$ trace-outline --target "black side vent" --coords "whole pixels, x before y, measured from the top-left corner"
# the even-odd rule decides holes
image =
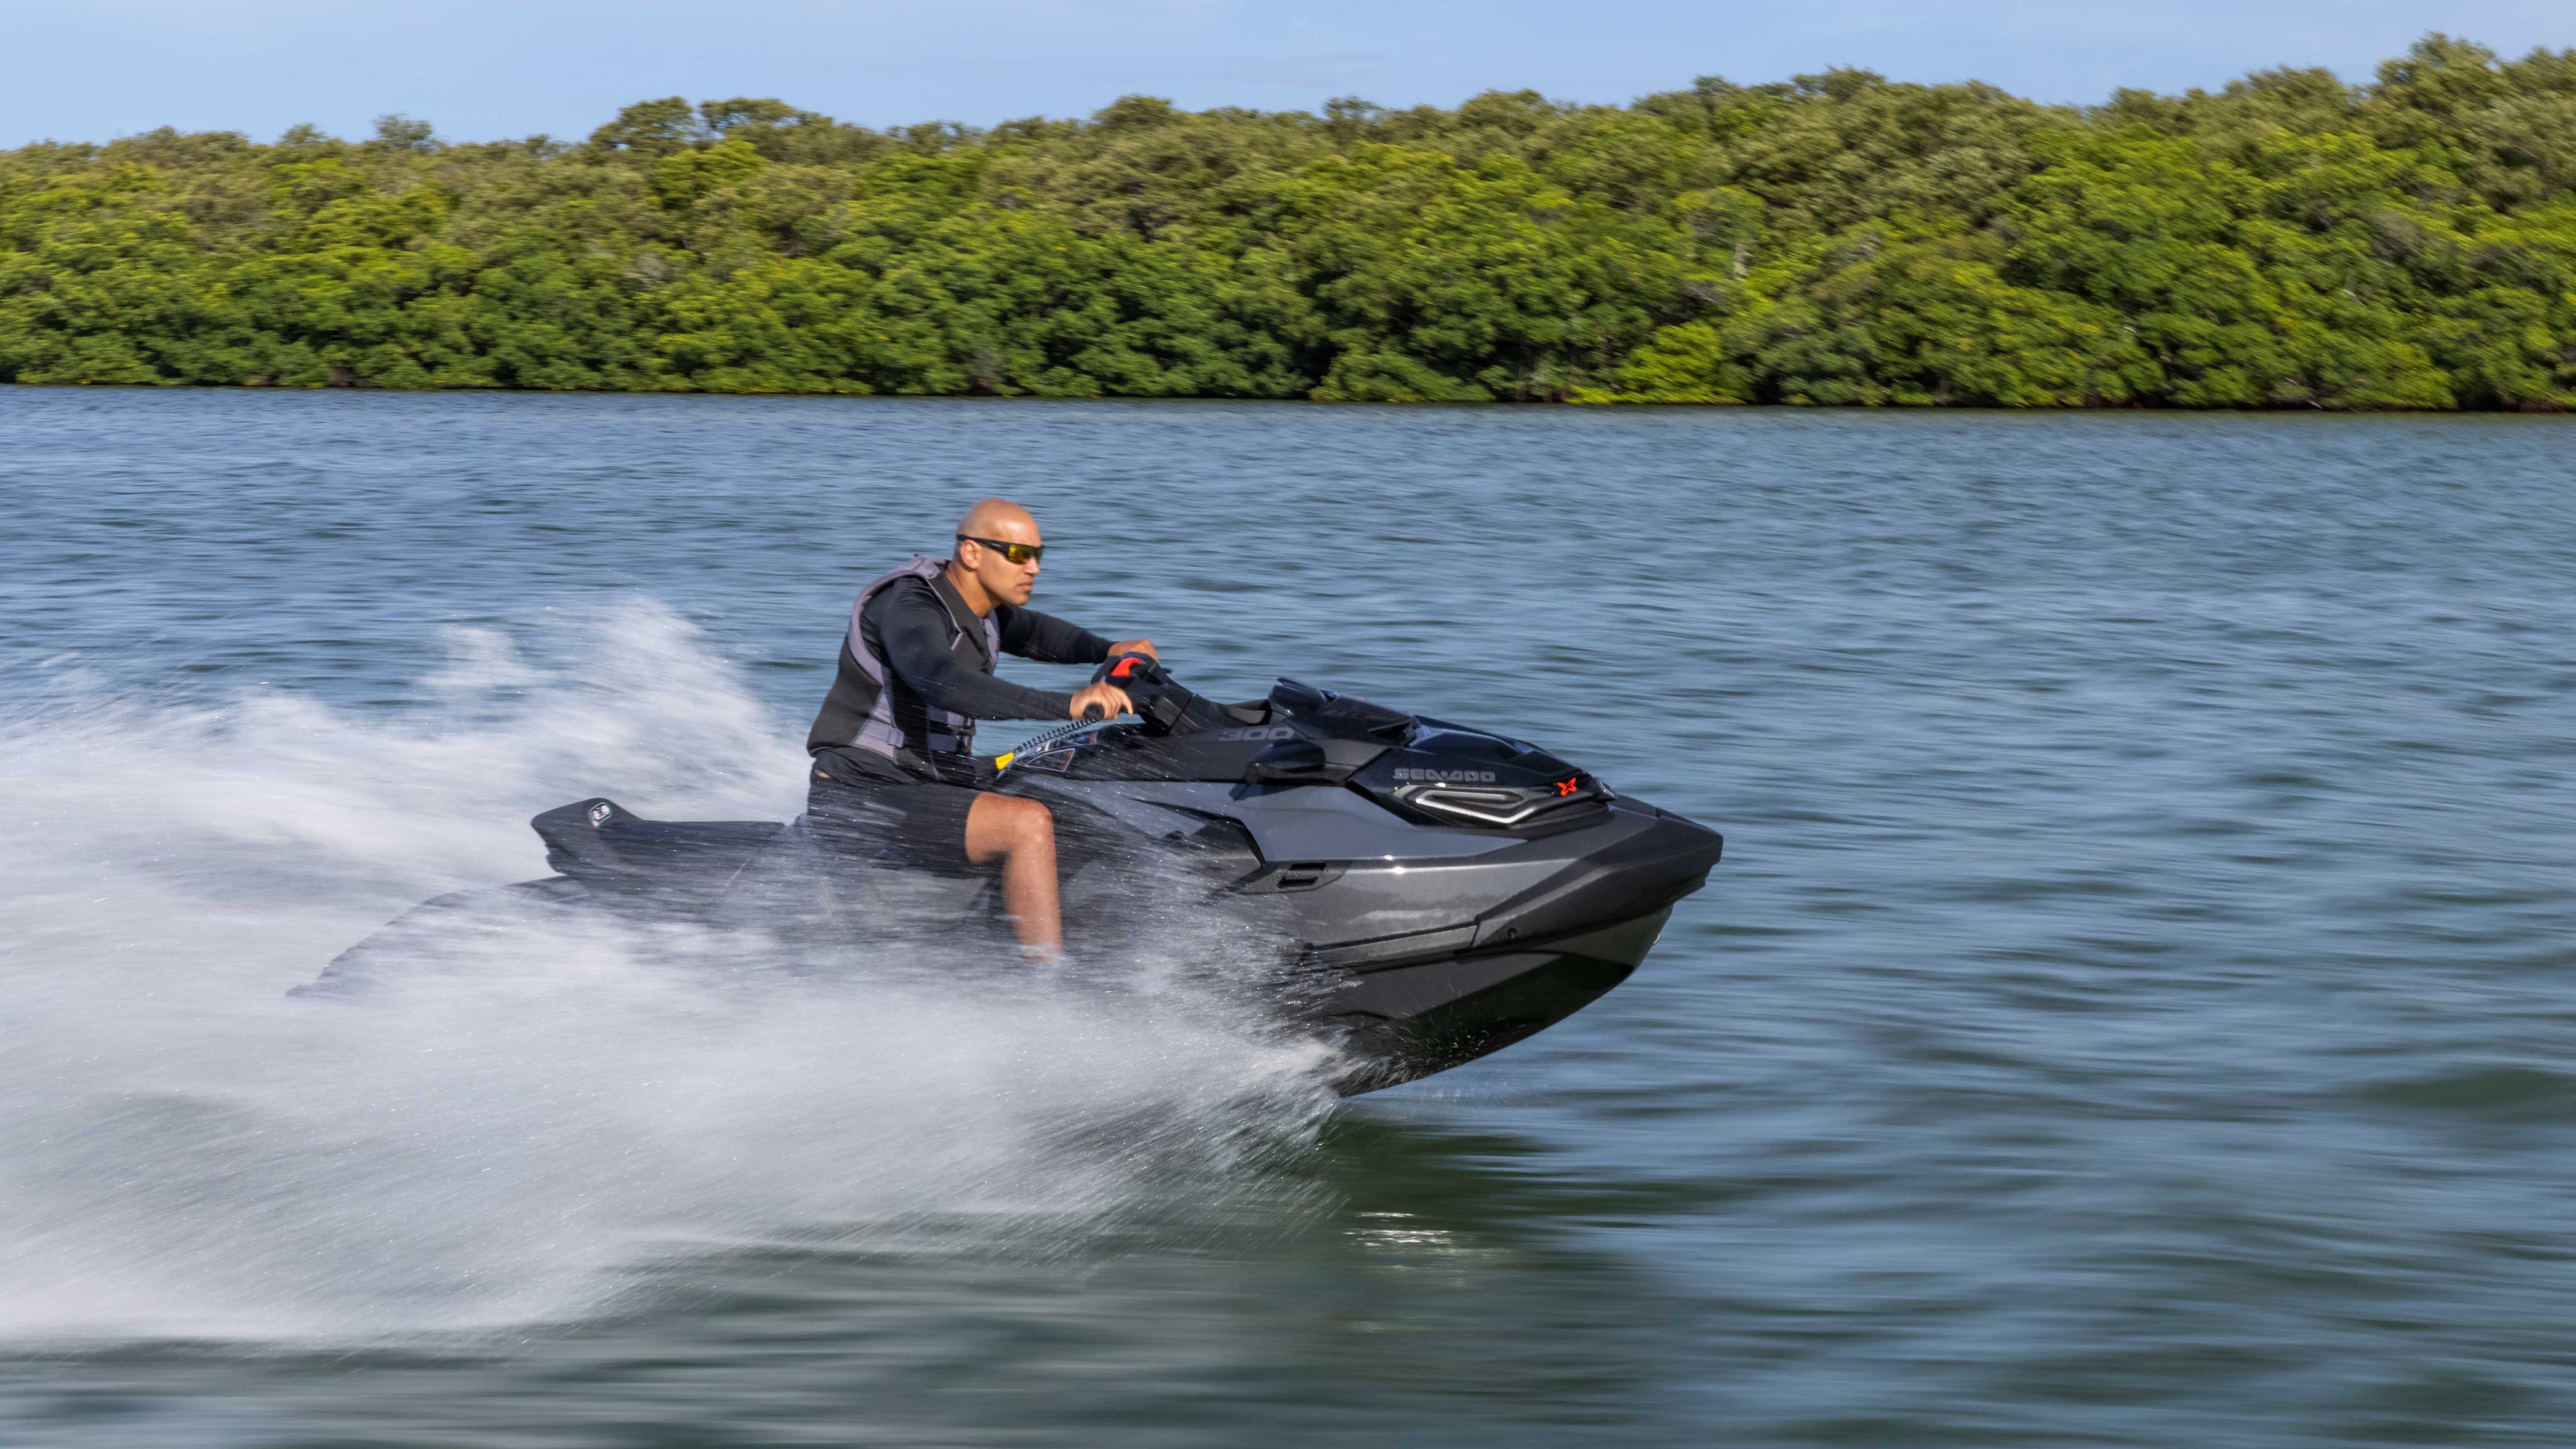
[[[1328,862],[1297,862],[1287,864],[1282,867],[1276,881],[1276,889],[1283,892],[1313,889],[1326,879],[1329,868]]]
[[[1247,893],[1266,894],[1311,891],[1340,878],[1348,868],[1347,862],[1305,861],[1281,863],[1267,868],[1239,884],[1238,889]]]

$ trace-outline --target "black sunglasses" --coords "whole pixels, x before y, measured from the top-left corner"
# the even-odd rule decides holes
[[[958,542],[974,542],[985,548],[993,550],[1015,565],[1038,561],[1044,552],[1044,545],[999,541],[960,534],[955,536]]]

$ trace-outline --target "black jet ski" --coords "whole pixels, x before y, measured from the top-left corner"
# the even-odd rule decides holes
[[[1097,672],[1127,690],[1140,718],[1066,725],[981,764],[987,788],[1046,802],[1056,818],[1066,937],[1079,957],[1110,957],[1170,929],[1176,912],[1223,917],[1234,949],[1252,953],[1265,1002],[1290,1029],[1330,1035],[1344,1050],[1341,1090],[1359,1093],[1417,1079],[1485,1055],[1556,1023],[1627,979],[1653,945],[1676,902],[1700,888],[1723,850],[1717,832],[1613,791],[1593,775],[1527,743],[1283,679],[1262,701],[1221,705],[1187,691],[1148,656],[1128,655]],[[828,847],[797,822],[654,822],[596,797],[545,812],[532,820],[556,876],[498,889],[550,910],[603,910],[639,920],[693,919],[838,945],[949,930],[991,932],[992,948],[976,956],[1020,969],[989,877],[902,869]],[[434,954],[444,932],[494,893],[468,891],[426,903],[342,955],[303,995],[357,995],[388,962]]]

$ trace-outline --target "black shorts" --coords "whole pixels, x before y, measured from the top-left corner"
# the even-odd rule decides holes
[[[976,790],[934,781],[859,778],[845,781],[813,772],[809,782],[808,819],[815,837],[833,848],[876,863],[943,872],[973,872],[965,847],[966,819],[980,792]]]

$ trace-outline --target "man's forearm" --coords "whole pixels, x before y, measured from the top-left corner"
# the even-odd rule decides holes
[[[1034,689],[978,671],[960,668],[944,659],[925,679],[905,673],[904,678],[932,706],[979,719],[1063,719],[1070,713],[1070,694]]]

